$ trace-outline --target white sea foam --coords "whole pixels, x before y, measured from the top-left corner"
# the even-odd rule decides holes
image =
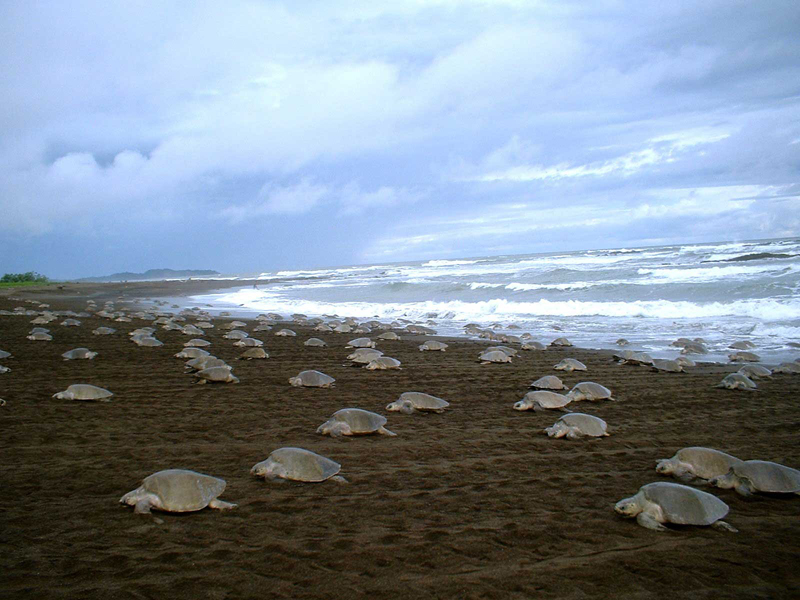
[[[422,267],[443,267],[450,266],[469,265],[478,263],[485,262],[486,259],[467,260],[448,260],[443,259],[439,260],[433,260],[423,263]]]
[[[215,302],[245,307],[254,311],[297,312],[315,316],[331,313],[356,317],[378,316],[388,318],[404,316],[421,318],[428,313],[454,313],[454,320],[489,320],[497,318],[521,319],[546,316],[572,317],[585,316],[612,317],[645,317],[663,319],[707,318],[737,316],[761,319],[767,321],[800,319],[800,300],[783,301],[772,299],[701,303],[662,300],[625,302],[557,301],[518,302],[505,299],[498,299],[475,302],[453,301],[440,302],[430,301],[401,303],[349,302],[324,302],[284,297],[251,289],[243,289],[214,296]],[[197,302],[208,302],[210,297],[198,297]]]
[[[641,275],[649,275],[654,279],[672,283],[676,283],[710,281],[735,277],[778,276],[792,273],[796,271],[792,265],[780,264],[773,265],[749,266],[720,266],[696,268],[668,267],[655,269],[647,268],[638,268],[637,273]]]

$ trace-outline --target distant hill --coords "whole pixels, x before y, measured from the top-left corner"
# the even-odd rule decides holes
[[[82,278],[77,280],[83,282],[107,282],[130,281],[156,280],[173,279],[183,279],[195,277],[207,277],[218,276],[221,274],[214,270],[175,270],[174,269],[151,269],[142,273],[124,272],[114,274],[106,276]]]

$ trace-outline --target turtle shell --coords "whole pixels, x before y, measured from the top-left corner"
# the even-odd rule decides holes
[[[571,402],[571,399],[565,395],[545,390],[530,391],[523,397],[523,402],[530,405],[532,407],[536,404],[545,409],[555,409],[564,407]]]
[[[743,462],[739,459],[728,454],[714,449],[703,447],[688,447],[678,451],[673,458],[692,465],[692,472],[697,476],[704,479],[710,479],[714,477],[727,474],[733,465]]]
[[[339,421],[347,423],[351,430],[355,434],[367,434],[375,432],[387,423],[387,418],[376,413],[356,408],[346,408],[338,410],[334,413],[329,421]]]
[[[502,363],[511,362],[511,356],[500,350],[493,351],[485,352],[480,355],[479,360],[483,362],[496,363]]]
[[[556,423],[561,422],[569,427],[577,430],[584,435],[592,437],[600,437],[606,435],[607,431],[607,425],[605,421],[595,416],[582,413],[570,413],[560,417]]]
[[[577,401],[584,400],[595,401],[611,399],[611,391],[606,387],[594,382],[580,382],[574,386],[567,395],[572,401]]]
[[[528,387],[546,390],[560,390],[567,389],[567,387],[557,376],[551,375],[541,377],[532,383]]]
[[[750,460],[733,465],[734,473],[739,477],[748,479],[755,491],[770,493],[793,493],[800,492],[800,471],[774,462],[755,460]]]
[[[289,379],[289,383],[293,386],[298,387],[330,387],[335,381],[335,379],[325,374],[315,370],[307,370],[301,372],[295,377]]]
[[[80,347],[66,352],[62,354],[62,357],[68,360],[83,359],[92,359],[98,354],[95,352],[91,352],[88,348]]]
[[[88,384],[72,384],[63,392],[55,394],[54,397],[59,397],[63,394],[75,400],[106,400],[110,399],[113,393],[103,388]]]
[[[399,369],[401,364],[399,360],[390,357],[380,356],[382,357],[375,358],[368,363],[365,368],[368,370],[378,370]]]
[[[155,473],[143,479],[142,490],[154,494],[160,498],[162,509],[171,512],[187,512],[200,510],[208,506],[210,502],[222,494],[226,486],[226,482],[222,479],[184,469],[171,469]]]
[[[419,411],[437,411],[445,408],[449,406],[449,403],[440,398],[424,393],[411,391],[413,392],[406,392],[401,394],[397,402],[400,403],[406,401],[410,402],[415,409]]]
[[[327,343],[323,340],[313,337],[308,339],[304,343],[304,345],[310,347],[326,347]]]
[[[341,465],[330,459],[305,449],[293,447],[285,447],[273,451],[266,460],[254,465],[251,472],[257,475],[262,471],[284,479],[306,482],[322,482],[339,473]]]
[[[566,358],[557,363],[553,368],[556,370],[563,370],[569,372],[577,370],[584,371],[588,368],[581,362],[576,359],[570,358]]]
[[[729,511],[728,505],[714,495],[683,485],[670,482],[657,482],[643,485],[640,490],[648,501],[655,503],[662,509],[666,522],[682,525],[710,525],[726,516]]]

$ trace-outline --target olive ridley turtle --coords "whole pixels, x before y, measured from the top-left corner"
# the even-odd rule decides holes
[[[611,395],[611,391],[606,387],[594,382],[580,382],[573,387],[566,395],[573,402],[585,400],[594,401],[608,400],[615,401]]]
[[[714,387],[733,390],[740,389],[750,391],[757,389],[757,385],[748,377],[740,373],[732,373],[724,377],[722,381]]]
[[[581,362],[576,359],[570,358],[563,359],[553,367],[556,370],[562,370],[567,372],[578,371],[586,371],[587,367]]]
[[[558,438],[565,437],[571,440],[578,439],[582,437],[599,437],[608,436],[606,422],[599,418],[594,416],[582,413],[571,413],[562,416],[550,427],[543,430],[550,437]]]
[[[754,492],[771,493],[796,494],[800,495],[800,471],[774,462],[757,460],[749,460],[732,465],[728,473],[714,478],[708,482],[712,485],[724,489],[734,488],[736,492],[743,496],[751,496]]]
[[[430,412],[443,413],[449,405],[449,403],[440,398],[425,393],[417,392],[404,392],[397,400],[387,405],[386,410],[392,412],[401,412],[405,414],[411,414],[415,412]]]
[[[551,375],[541,377],[532,383],[528,387],[546,390],[563,390],[569,388],[557,376]]]
[[[230,367],[226,365],[224,366],[220,366],[208,367],[193,374],[197,380],[196,384],[219,383],[230,383],[239,384],[239,379],[235,376],[234,376]]]
[[[514,404],[513,408],[519,411],[532,410],[536,411],[551,410],[560,410],[564,412],[570,412],[564,407],[572,401],[565,395],[543,390],[538,390],[529,392],[519,401]]]
[[[299,387],[314,387],[329,388],[333,386],[335,379],[321,372],[314,370],[307,370],[301,372],[296,376],[289,379],[290,386]]]
[[[710,526],[733,532],[738,530],[721,520],[729,511],[728,505],[715,496],[688,486],[669,482],[654,482],[642,486],[636,495],[619,501],[615,506],[615,511],[622,516],[630,518],[635,517],[639,526],[659,531],[668,530],[663,524]]]
[[[66,390],[54,394],[52,398],[70,400],[93,400],[110,401],[113,393],[105,389],[89,384],[71,384]]]
[[[330,419],[318,427],[317,433],[334,437],[372,434],[376,433],[389,436],[396,436],[396,434],[384,428],[387,421],[385,417],[376,413],[356,408],[344,408],[335,412]]]
[[[306,482],[321,482],[332,478],[341,482],[347,482],[343,477],[337,476],[341,468],[340,464],[326,457],[305,449],[294,447],[285,447],[274,450],[265,460],[254,465],[251,469],[251,474],[266,479],[272,480],[279,479]]]
[[[90,351],[88,348],[80,347],[66,352],[61,355],[65,360],[84,359],[91,360],[99,354],[96,352]]]
[[[742,463],[740,459],[718,450],[704,447],[687,447],[678,451],[673,457],[656,461],[656,471],[663,475],[670,475],[684,482],[690,482],[697,478],[707,480],[726,474],[734,464]]]
[[[215,509],[231,509],[238,506],[218,499],[225,489],[227,483],[222,479],[184,469],[170,469],[157,472],[145,478],[140,487],[122,496],[120,503],[134,506],[134,513],[148,513],[153,509],[169,512],[189,512],[201,510],[207,507]]]

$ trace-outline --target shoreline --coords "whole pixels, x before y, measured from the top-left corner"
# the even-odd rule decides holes
[[[418,335],[378,344],[381,351],[402,361],[402,370],[372,372],[346,365],[346,342],[362,334],[323,334],[284,322],[298,337],[280,338],[273,331],[250,333],[265,342],[269,360],[236,361],[242,350],[222,338],[224,317],[205,333],[213,353],[232,365],[240,385],[194,385],[175,354],[191,336],[158,329],[162,347],[141,349],[129,341],[127,333],[149,322],[116,323],[96,316],[81,319],[80,328],[49,324],[53,342],[27,341],[31,317],[0,315],[0,348],[14,355],[0,362],[13,370],[0,376],[0,416],[4,495],[0,540],[15,551],[2,553],[0,595],[11,598],[120,597],[233,598],[309,598],[564,598],[576,596],[658,598],[667,584],[675,597],[791,598],[800,584],[794,565],[800,531],[799,498],[764,497],[748,502],[732,491],[704,487],[731,507],[726,520],[741,531],[736,535],[699,527],[678,527],[666,534],[647,530],[613,512],[614,503],[653,481],[675,481],[655,474],[654,462],[690,445],[715,447],[745,459],[771,460],[797,468],[800,464],[796,425],[800,420],[800,376],[787,374],[760,381],[757,394],[713,388],[733,365],[708,365],[678,375],[614,363],[606,353],[572,347],[527,352],[510,364],[478,365],[475,351],[489,343],[455,337],[446,352],[420,352]],[[545,374],[556,374],[569,386],[588,379],[609,387],[618,401],[570,406],[606,420],[611,437],[573,441],[550,439],[541,432],[562,414],[513,411],[533,380]],[[117,501],[150,473],[166,468],[189,468],[227,480],[222,499],[239,505],[234,511],[136,515]],[[250,467],[284,445],[306,448],[338,461],[349,484],[268,483],[249,474]],[[356,407],[383,414],[396,437],[329,438],[314,432],[336,409]],[[90,296],[98,302],[130,297],[132,288],[105,287],[9,294],[50,303],[52,309],[82,309]],[[451,403],[444,414],[402,415],[384,410],[402,391],[428,392]],[[51,395],[76,382],[92,383],[115,393],[108,404],[57,400]],[[332,389],[292,388],[287,379],[305,369],[317,369],[337,379]],[[59,354],[80,345],[100,353],[93,361],[64,361]],[[551,367],[564,356],[585,362],[588,372],[561,373]],[[306,348],[302,342],[308,335],[325,339],[329,348]],[[0,295],[0,309],[35,306]],[[99,325],[115,327],[116,335],[92,336],[90,331]],[[171,292],[174,286],[160,284],[144,287]]]

